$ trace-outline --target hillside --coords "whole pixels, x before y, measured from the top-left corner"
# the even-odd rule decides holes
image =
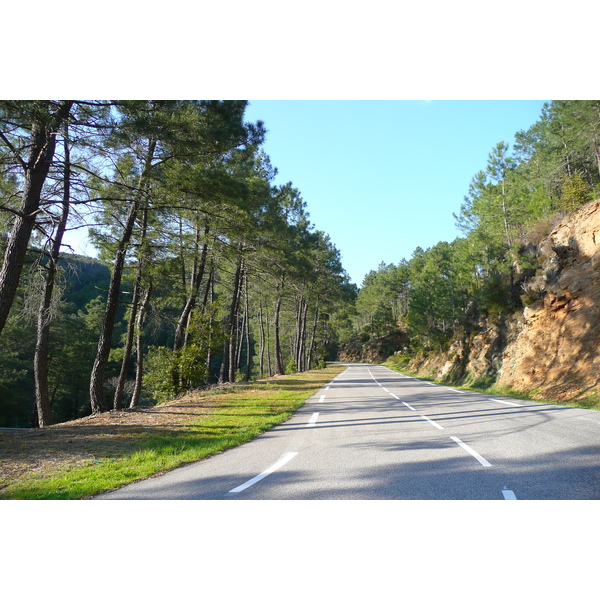
[[[523,300],[526,307],[509,316],[480,319],[475,326],[455,337],[447,352],[421,354],[410,361],[409,368],[412,372],[426,373],[437,379],[456,383],[495,384],[542,399],[567,401],[596,394],[600,391],[600,348],[597,343],[600,333],[600,199],[585,205],[577,211],[563,218],[550,234],[536,244],[530,243],[529,248],[539,266],[534,276],[524,286]]]
[[[600,200],[585,206],[574,214],[564,219],[537,248],[543,264],[536,277],[528,285],[526,291],[533,301],[524,309],[518,335],[506,347],[498,383],[518,390],[532,392],[539,390],[540,395],[561,400],[595,392],[599,389],[600,348],[598,342],[600,333]]]

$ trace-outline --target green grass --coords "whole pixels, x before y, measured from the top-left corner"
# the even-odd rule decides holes
[[[92,496],[179,466],[199,460],[250,440],[266,430],[290,418],[303,403],[345,367],[330,366],[325,369],[286,377],[264,384],[257,383],[236,387],[229,393],[210,395],[211,407],[210,414],[179,431],[164,435],[148,434],[128,456],[117,458],[101,458],[84,466],[54,471],[43,476],[25,476],[7,486],[2,491],[0,498],[21,499],[77,499]]]

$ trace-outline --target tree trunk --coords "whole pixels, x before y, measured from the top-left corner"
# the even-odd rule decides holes
[[[187,287],[186,268],[184,251],[183,236],[183,220],[180,216],[179,221],[179,244],[181,260],[181,278],[182,290],[186,291]]]
[[[249,381],[251,377],[251,360],[250,329],[249,299],[248,296],[248,275],[246,272],[245,284],[245,309],[244,307],[246,326],[245,334],[246,340],[246,381]]]
[[[140,188],[138,193],[132,201],[122,236],[115,256],[107,298],[106,307],[96,354],[90,379],[90,401],[93,414],[108,410],[108,405],[104,395],[104,378],[112,341],[112,336],[117,309],[121,282],[126,254],[133,231],[140,203],[144,190],[156,146],[156,141],[151,139],[144,168],[140,177]]]
[[[281,280],[281,284],[276,288],[278,292],[277,297],[274,314],[274,338],[275,350],[274,348],[275,356],[275,372],[277,375],[281,375],[285,373],[281,349],[279,325],[280,314],[285,276],[283,275]]]
[[[313,357],[316,338],[316,334],[318,325],[319,310],[318,305],[315,309],[315,316],[312,331],[310,343],[308,347],[308,351],[307,364],[309,371],[312,367]]]
[[[212,338],[213,316],[212,310],[210,311],[208,323],[208,349],[206,361],[207,369],[207,379],[206,383],[209,384],[211,379],[211,369],[212,347]],[[203,304],[203,311],[206,310],[208,299],[210,294],[211,306],[214,301],[214,266],[212,266],[210,272]]]
[[[222,382],[233,381],[234,377],[235,355],[234,357],[236,336],[235,336],[237,324],[236,322],[238,310],[240,282],[242,273],[242,258],[240,254],[234,280],[234,286],[230,308],[229,317],[229,332],[223,346],[223,358],[221,366],[219,381]]]
[[[143,361],[144,357],[143,352],[143,336],[142,327],[152,290],[152,281],[150,281],[139,310],[138,311],[136,322],[136,338],[137,360],[135,386],[130,403],[130,409],[138,406],[142,388],[143,378]]]
[[[211,299],[211,304],[213,300],[211,290],[214,285],[214,265],[211,266],[209,273],[208,279],[202,304],[202,314],[206,309],[206,305],[207,307],[209,296]]]
[[[132,353],[135,333],[135,324],[137,319],[137,315],[140,292],[140,278],[136,276],[132,298],[132,303],[128,325],[126,340],[122,362],[114,397],[113,402],[113,406],[114,410],[121,410],[123,406],[123,396]],[[138,275],[140,270],[138,266]]]
[[[261,379],[264,375],[264,365],[265,343],[265,335],[263,317],[263,313],[262,302],[259,302],[259,345],[260,343],[259,352],[259,372]]]
[[[299,356],[300,362],[298,370],[300,372],[304,372],[306,369],[306,353],[307,324],[308,302],[306,299],[303,299],[303,304],[301,316],[300,339],[299,352]]]
[[[265,310],[265,319],[266,341],[267,365],[267,369],[268,377],[273,375],[272,361],[271,354],[271,341],[269,317],[268,310]]]
[[[208,242],[207,237],[210,230],[208,223],[206,223],[204,231],[205,239],[200,258],[199,264],[197,264],[197,257],[194,262],[194,266],[191,284],[191,289],[179,319],[176,329],[174,343],[174,350],[177,350],[181,345],[184,338],[184,334],[187,329],[189,318],[194,307],[199,290],[204,274],[208,251]],[[199,239],[199,230],[197,230],[198,236]]]
[[[29,158],[27,163],[22,162],[25,173],[24,186],[19,212],[14,224],[7,244],[0,274],[0,334],[5,326],[18,286],[29,242],[40,205],[42,189],[54,156],[56,144],[56,134],[60,129],[69,116],[73,101],[61,101],[58,109],[48,125],[37,121],[32,128]]]
[[[48,357],[50,336],[51,304],[63,235],[66,229],[70,207],[70,157],[68,137],[68,125],[65,120],[64,127],[64,155],[62,212],[52,244],[51,254],[47,267],[44,295],[42,299],[38,314],[37,329],[37,338],[34,356],[34,373],[36,402],[39,427],[45,427],[53,424],[53,419],[49,393],[48,375],[49,367]]]
[[[239,316],[241,296],[242,285],[244,274],[244,269],[243,260],[240,256],[240,261],[238,269],[236,273],[236,283],[234,291],[234,296],[232,308],[230,334],[229,357],[229,381],[234,382],[239,365],[238,337],[240,328]]]
[[[293,353],[296,366],[298,372],[303,372],[305,369],[306,341],[306,319],[308,307],[308,301],[302,296],[296,299],[296,327]]]
[[[138,306],[141,293],[141,283],[144,264],[144,247],[147,229],[148,209],[146,204],[143,213],[143,218],[142,229],[140,239],[140,249],[139,253],[138,264],[132,297],[132,302],[123,359],[113,402],[113,408],[116,410],[121,410],[123,406],[123,395],[129,369],[133,347],[137,318]]]
[[[236,323],[236,336],[237,340],[235,353],[234,358],[234,367],[232,370],[234,377],[241,369],[241,359],[243,350],[244,342],[244,333],[246,325],[246,314],[245,312],[242,314],[237,316]],[[240,301],[241,304],[241,298]]]

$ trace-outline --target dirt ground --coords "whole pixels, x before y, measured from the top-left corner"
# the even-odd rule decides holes
[[[213,399],[195,392],[184,397],[158,406],[112,411],[90,416],[40,429],[0,429],[0,490],[12,481],[27,474],[37,474],[51,469],[81,465],[106,458],[115,457],[135,449],[144,437],[151,433],[163,433],[177,430],[208,413]]]

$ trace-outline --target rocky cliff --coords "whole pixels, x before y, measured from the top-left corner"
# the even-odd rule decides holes
[[[594,201],[564,219],[538,247],[542,265],[535,278],[528,283],[525,295],[530,304],[523,311],[519,334],[505,347],[498,383],[521,391],[535,392],[542,397],[564,400],[599,390],[600,366],[600,201]]]
[[[541,265],[536,274],[527,284],[524,291],[525,309],[507,318],[479,322],[469,335],[456,340],[448,352],[443,355],[415,358],[410,364],[411,370],[430,373],[440,380],[495,383],[541,398],[566,400],[600,391],[600,200],[585,205],[578,211],[566,217],[539,243],[529,245],[529,250]]]

